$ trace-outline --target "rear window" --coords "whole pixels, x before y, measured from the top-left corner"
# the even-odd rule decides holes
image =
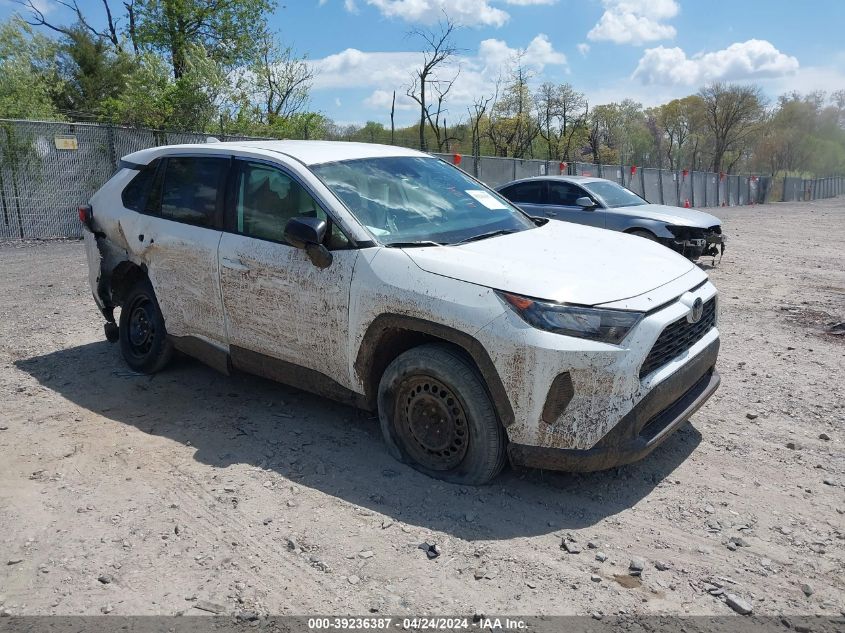
[[[222,225],[218,201],[218,191],[223,188],[229,162],[229,158],[181,157],[169,157],[166,164],[166,171],[162,185],[160,215],[164,218],[200,226],[218,227]]]
[[[504,189],[501,193],[510,200],[517,203],[536,204],[542,204],[545,202],[544,197],[544,187],[545,183],[541,181],[530,182],[517,184]]]
[[[143,167],[128,184],[124,189],[122,193],[122,203],[125,208],[141,212],[144,208],[147,197],[153,180],[155,175],[156,166],[158,161],[153,161],[153,163]]]

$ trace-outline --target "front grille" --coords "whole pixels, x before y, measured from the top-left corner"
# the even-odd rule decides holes
[[[667,326],[660,335],[645,360],[640,370],[639,377],[642,378],[674,359],[689,349],[707,333],[715,325],[716,317],[716,302],[714,297],[707,301],[704,305],[701,319],[696,324],[689,323],[685,317],[680,318]]]

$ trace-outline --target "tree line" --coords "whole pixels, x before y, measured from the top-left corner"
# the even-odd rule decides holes
[[[371,121],[361,125],[339,125],[309,106],[314,71],[306,58],[287,46],[268,27],[270,0],[122,0],[103,0],[84,11],[76,0],[57,0],[75,16],[69,24],[52,22],[33,0],[19,0],[20,13],[0,25],[0,118],[87,121],[216,134],[386,142],[433,151],[572,162],[580,161],[731,173],[744,172],[820,175],[845,172],[845,88],[832,92],[788,93],[769,103],[758,86],[714,82],[685,97],[649,109],[632,100],[596,105],[569,83],[542,82],[518,53],[501,73],[488,94],[478,95],[468,107],[455,107],[450,96],[460,77],[460,50],[453,41],[458,28],[447,16],[434,27],[409,33],[420,48],[420,64],[404,85],[397,85],[389,114],[390,126]],[[419,110],[417,124],[395,127],[396,93],[409,97]]]

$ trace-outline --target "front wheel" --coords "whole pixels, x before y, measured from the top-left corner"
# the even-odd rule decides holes
[[[119,341],[122,354],[126,362],[133,370],[148,374],[156,373],[165,367],[171,358],[173,351],[172,344],[168,340],[163,317],[151,285],[145,278],[134,285],[128,293],[121,308],[119,328]]]
[[[481,377],[473,365],[457,350],[445,344],[427,344],[410,350],[397,357],[386,369],[379,384],[378,403],[381,428],[390,452],[397,458],[429,476],[459,484],[480,485],[488,482],[500,472],[505,462],[505,436]]]

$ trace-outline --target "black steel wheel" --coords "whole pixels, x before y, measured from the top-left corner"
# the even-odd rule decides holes
[[[504,432],[484,384],[483,378],[469,359],[458,349],[446,344],[426,344],[403,353],[388,366],[380,381],[378,395],[379,415],[383,434],[389,450],[396,458],[433,477],[456,483],[476,485],[487,483],[498,474],[504,465],[506,441]]]
[[[148,280],[141,280],[131,289],[123,302],[120,315],[119,338],[122,355],[129,366],[134,370],[145,373],[154,373],[161,370],[169,361],[172,355],[172,346],[168,340],[163,317],[151,286]]]
[[[394,423],[404,445],[414,460],[432,470],[447,471],[457,467],[466,455],[468,444],[468,431],[465,411],[459,397],[444,383],[430,376],[414,375],[403,380],[397,391]]]

